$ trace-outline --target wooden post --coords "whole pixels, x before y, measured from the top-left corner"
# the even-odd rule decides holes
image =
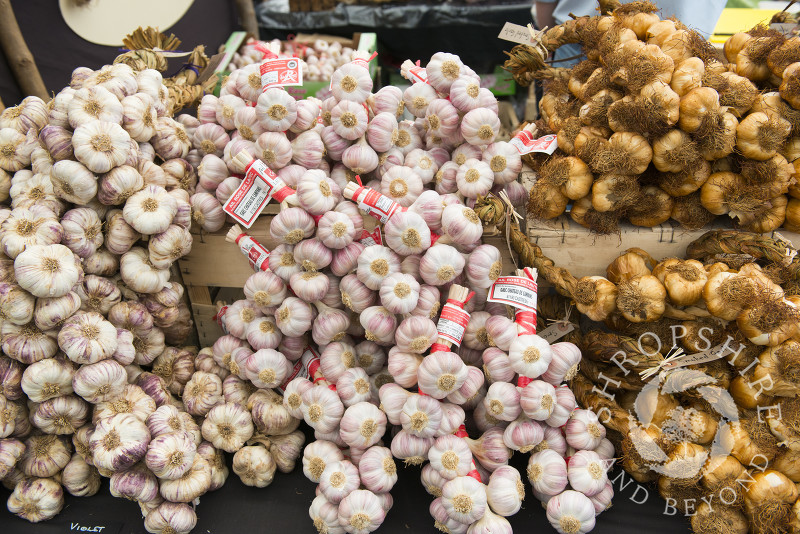
[[[237,9],[243,29],[253,36],[254,38],[259,39],[259,27],[255,12],[253,0],[236,0]]]
[[[50,98],[45,85],[29,49],[26,44],[13,11],[10,0],[0,0],[0,45],[18,84],[24,95],[35,95],[46,101]]]

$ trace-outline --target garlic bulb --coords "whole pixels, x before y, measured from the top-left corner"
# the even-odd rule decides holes
[[[72,137],[75,158],[93,173],[104,173],[126,162],[130,151],[130,136],[119,124],[102,121],[93,121],[77,126]]]
[[[187,504],[164,501],[160,505],[145,516],[144,524],[147,531],[154,534],[168,532],[176,534],[187,534],[193,530],[197,521],[197,517],[193,508]]]
[[[568,444],[573,447],[580,450],[592,450],[598,446],[605,437],[605,428],[599,421],[597,416],[591,410],[576,410],[571,416],[564,429],[564,434]]]
[[[26,368],[22,376],[21,386],[26,395],[34,402],[40,402],[60,396],[72,394],[72,377],[75,371],[70,363],[62,359],[47,358],[32,364]]]
[[[185,158],[191,147],[191,142],[184,126],[180,123],[168,117],[159,117],[156,122],[155,133],[150,141],[157,155],[165,161],[176,158]]]
[[[103,237],[101,221],[95,212],[88,208],[78,208],[68,211],[63,215],[61,223],[65,233],[61,242],[80,257],[85,258],[95,253],[98,248],[102,245],[104,237]]]
[[[473,478],[466,476],[460,476],[446,482],[442,489],[441,503],[451,518],[461,523],[468,524],[475,522],[483,516],[487,507],[487,499],[485,486]]]
[[[306,210],[309,214],[320,216],[333,209],[336,204],[341,198],[341,191],[337,185],[331,179],[327,177],[324,171],[317,169],[311,169],[304,174],[297,188],[297,198],[302,208]]]
[[[509,349],[509,357],[512,368],[523,377],[535,378],[540,376],[546,371],[552,360],[552,353],[549,343],[540,337],[535,335],[525,335],[516,337],[511,343]]]
[[[529,458],[527,470],[527,477],[534,491],[540,494],[552,496],[557,495],[562,492],[568,483],[566,462],[557,452],[551,449],[546,449],[533,453]]]
[[[187,412],[193,415],[206,415],[211,409],[222,401],[222,381],[218,375],[199,371],[193,373],[183,389],[182,399],[185,405]]]
[[[83,400],[71,395],[46,400],[39,404],[31,417],[33,425],[49,434],[71,434],[88,420],[88,406]]]
[[[331,462],[327,464],[320,477],[319,488],[321,492],[329,502],[336,504],[340,503],[347,495],[358,488],[360,481],[358,470],[349,460],[342,460],[335,462]]]
[[[351,447],[356,447],[362,449],[366,449],[377,443],[383,435],[386,429],[386,417],[384,413],[372,404],[365,402],[360,402],[349,407],[345,410],[340,422],[340,437]]]
[[[58,335],[59,346],[73,362],[83,364],[92,364],[112,357],[117,347],[117,332],[115,327],[98,313],[91,312],[75,316],[66,320]]]
[[[3,252],[12,259],[17,257],[27,246],[36,245],[47,245],[59,243],[63,237],[63,227],[55,218],[53,213],[44,206],[33,205],[28,208],[17,208],[11,211],[0,226],[0,242],[3,248]]]
[[[146,423],[151,435],[157,437],[166,434],[177,432],[179,433],[184,432],[189,433],[198,445],[201,441],[201,432],[191,415],[185,412],[180,411],[176,407],[169,405],[162,405],[155,410],[151,415],[147,417]]]
[[[425,283],[435,286],[439,286],[444,285],[452,281],[462,273],[465,263],[464,257],[454,248],[448,245],[437,244],[426,251],[420,262],[420,274]]]
[[[170,272],[166,269],[158,269],[150,262],[148,252],[143,249],[138,247],[134,247],[123,255],[120,261],[120,273],[123,281],[133,290],[140,293],[156,293],[169,285]]]
[[[189,253],[191,249],[192,237],[188,230],[179,226],[172,224],[165,231],[152,236],[148,243],[148,247],[150,263],[157,269],[167,269],[178,259]]]
[[[157,234],[166,231],[177,212],[177,201],[161,186],[149,185],[142,190],[134,194],[127,200],[123,209],[124,220],[133,227],[136,231],[146,235]]]
[[[150,439],[150,435],[145,425],[131,414],[120,414],[98,422],[90,441],[93,457],[93,462],[96,467],[114,471],[118,471],[128,469],[145,456]]]
[[[421,390],[436,399],[441,399],[460,388],[466,382],[468,375],[467,367],[457,355],[451,352],[435,352],[424,359],[418,370],[418,381]]]
[[[263,128],[270,132],[285,132],[295,121],[297,117],[297,104],[295,99],[282,88],[274,87],[270,87],[260,94],[257,98],[256,115]]]
[[[568,478],[571,487],[587,496],[591,496],[596,494],[603,490],[608,482],[608,479],[603,461],[598,454],[592,451],[580,450],[570,457],[568,465]]]
[[[257,487],[265,487],[272,483],[277,466],[271,455],[267,449],[259,444],[252,446],[246,446],[240,449],[235,453],[233,461],[233,470],[240,478],[245,485]]]
[[[254,430],[251,415],[238,404],[226,403],[214,407],[208,413],[202,425],[202,432],[203,438],[210,442],[217,448],[229,452],[234,452],[242,447],[247,440],[252,436]]]
[[[129,165],[121,165],[112,169],[101,177],[98,190],[98,199],[102,204],[111,206],[122,204],[131,196],[142,189],[145,185],[144,178],[137,169]]]
[[[578,491],[567,490],[549,500],[547,506],[547,517],[553,527],[561,534],[583,534],[592,530],[595,525],[595,514],[594,507],[590,499]]]
[[[521,506],[525,493],[524,485],[522,482],[520,473],[514,468],[510,466],[501,466],[491,474],[487,488],[487,501],[492,510],[501,516],[508,517],[518,512]]]
[[[344,456],[339,448],[331,442],[322,440],[318,440],[309,444],[303,451],[303,471],[306,477],[314,483],[318,483],[322,474],[329,463],[334,463],[344,460]]]
[[[211,484],[211,469],[209,463],[200,455],[196,454],[191,467],[183,476],[174,480],[161,479],[159,491],[162,497],[168,501],[173,502],[183,502],[188,503],[193,501],[208,491]]]
[[[154,438],[150,441],[145,458],[146,465],[156,476],[162,479],[174,480],[184,475],[192,466],[196,450],[196,445],[193,439],[188,433],[175,433],[162,435]]]
[[[133,415],[142,422],[146,422],[147,418],[156,410],[156,402],[150,397],[139,387],[133,384],[127,384],[120,395],[113,398],[113,400],[100,402],[95,405],[93,416],[93,421],[96,422],[102,419],[122,413],[129,413]]]
[[[108,90],[101,86],[79,88],[72,96],[67,108],[70,127],[77,130],[81,126],[94,121],[103,121],[120,125],[123,120],[123,106],[118,98]]]
[[[431,237],[430,230],[422,216],[412,211],[395,213],[386,223],[384,227],[385,236],[387,245],[401,256],[408,256],[414,254],[419,254],[430,248],[431,242]]]
[[[63,506],[63,491],[60,485],[51,478],[31,478],[20,481],[15,487],[8,501],[8,507],[9,511],[30,522],[35,523],[50,519],[59,513]]]
[[[386,247],[379,245],[374,245],[366,247],[358,259],[357,277],[368,288],[374,290],[379,289],[380,285],[384,278],[400,270],[400,262],[399,258],[393,251]]]
[[[60,297],[66,295],[79,279],[82,274],[80,267],[72,253],[67,247],[57,244],[50,245],[31,245],[18,255],[14,263],[15,276],[21,287],[38,297]]]
[[[31,364],[37,361],[54,356],[58,349],[55,331],[43,331],[31,324],[20,326],[14,324],[7,320],[0,327],[0,337],[2,341],[2,351],[11,358],[25,364]]]
[[[355,490],[346,496],[339,504],[338,512],[339,524],[345,526],[345,531],[355,534],[367,534],[376,530],[383,523],[386,513],[381,504],[381,502],[375,494],[367,490]]]
[[[313,501],[309,509],[309,515],[312,520],[314,525],[317,530],[331,534],[344,534],[345,530],[339,525],[338,516],[338,506],[329,502],[324,495],[319,494]]]
[[[99,491],[101,483],[100,476],[96,468],[86,463],[82,457],[77,453],[72,456],[70,461],[64,468],[61,481],[65,489],[73,496],[91,496],[95,494]]]
[[[19,286],[13,283],[6,283],[4,282],[0,284],[0,312],[2,312],[3,318],[17,325],[23,325],[29,323],[33,317],[34,311],[34,298]],[[39,299],[46,303],[49,299]]]
[[[483,233],[483,228],[480,220],[472,209],[458,204],[450,204],[443,209],[442,216],[442,227],[445,233],[452,238],[455,243],[466,246],[478,243]]]
[[[533,380],[522,389],[520,396],[520,405],[525,415],[531,419],[538,421],[543,421],[549,418],[553,414],[555,403],[555,389],[552,385],[540,380]]]
[[[382,194],[404,207],[410,207],[423,191],[423,183],[421,177],[408,167],[398,165],[392,167],[382,174],[380,190]]]

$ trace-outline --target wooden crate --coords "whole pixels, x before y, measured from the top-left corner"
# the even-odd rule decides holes
[[[230,226],[226,225],[222,230],[211,233],[192,230],[194,240],[191,252],[178,261],[178,266],[192,311],[200,347],[210,346],[223,334],[222,330],[214,319],[220,304],[229,304],[244,297],[242,289],[246,281],[254,271],[236,245],[225,241],[225,236]],[[270,251],[280,244],[269,235],[269,225],[273,216],[266,211],[274,212],[278,207],[270,204],[265,211],[247,232]],[[515,268],[513,258],[504,237],[499,235],[486,235],[483,242],[496,246],[500,250],[504,265],[503,274],[512,274]],[[377,222],[370,217],[364,216],[365,227],[371,230]]]
[[[637,247],[647,251],[657,260],[669,257],[685,257],[686,247],[693,241],[711,229],[726,227],[723,221],[712,227],[699,230],[686,230],[671,221],[652,228],[637,227],[628,223],[620,223],[621,233],[603,236],[592,233],[572,220],[565,214],[551,221],[539,221],[532,219],[527,220],[527,236],[540,247],[545,255],[554,261],[557,266],[566,268],[576,277],[595,275],[605,275],[608,264],[627,249]],[[792,242],[795,247],[800,247],[800,235],[780,229],[777,233]]]

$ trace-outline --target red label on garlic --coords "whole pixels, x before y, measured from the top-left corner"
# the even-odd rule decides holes
[[[273,191],[277,189],[281,191],[283,198],[292,192],[262,160],[256,159],[249,165],[242,183],[224,205],[223,210],[238,222],[246,228],[250,228],[264,207],[272,197]]]
[[[260,70],[262,86],[262,91],[271,87],[286,86],[303,86],[302,71],[300,67],[300,61],[296,58],[284,58],[264,61],[260,66]]]
[[[532,311],[517,309],[515,313],[515,323],[518,327],[519,332],[518,335],[533,335],[537,333],[537,319],[536,310]]]
[[[268,263],[270,251],[258,242],[246,234],[241,234],[236,240],[236,242],[239,246],[241,251],[246,255],[251,266],[256,271],[265,271],[269,270]]]
[[[358,203],[358,207],[365,212],[377,219],[382,223],[386,223],[388,220],[401,206],[379,192],[372,189],[366,188],[366,193],[362,199]]]
[[[527,277],[513,276],[498,277],[491,287],[486,301],[509,305],[521,309],[531,311],[535,311],[537,306],[537,295],[538,287],[536,282]]]
[[[301,360],[305,368],[309,378],[316,384],[319,382],[327,382],[320,368],[320,357],[312,348],[308,347],[301,357]],[[336,387],[332,384],[328,384],[328,388],[335,391]]]
[[[464,310],[448,302],[444,305],[437,325],[438,337],[446,340],[459,347],[466,328],[469,322],[470,314]]]
[[[213,316],[213,320],[218,324],[225,334],[229,333],[228,332],[224,322],[224,317],[227,311],[228,307],[227,305],[221,307],[219,311]]]
[[[376,227],[374,231],[371,233],[367,230],[364,229],[358,239],[358,242],[366,246],[377,245],[381,245],[383,244],[381,231],[380,227]]]
[[[294,364],[292,371],[282,384],[275,389],[281,393],[284,393],[287,386],[293,379],[300,377],[309,378],[308,372],[303,364],[302,360],[297,360]]]
[[[428,79],[426,69],[422,67],[418,66],[413,66],[408,71],[408,76],[409,80],[413,83],[428,83]]]
[[[553,154],[558,147],[557,140],[557,136],[553,134],[534,139],[532,133],[525,130],[522,130],[509,141],[509,144],[515,148],[522,155],[534,152],[539,152],[549,154]]]

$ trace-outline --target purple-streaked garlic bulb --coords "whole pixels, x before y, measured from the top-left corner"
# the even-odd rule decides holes
[[[349,407],[345,410],[340,422],[340,435],[348,446],[366,449],[376,444],[384,435],[387,421],[385,413],[369,402],[360,402]]]
[[[356,228],[350,217],[342,213],[334,211],[329,211],[322,216],[317,225],[317,237],[327,248],[338,250],[343,249],[352,243],[357,236]]]
[[[431,285],[422,284],[420,287],[419,298],[417,302],[417,307],[410,313],[413,315],[418,315],[432,319],[437,318],[439,313],[441,296],[438,288]]]
[[[361,65],[353,63],[346,63],[335,70],[331,78],[331,92],[337,101],[349,101],[359,104],[363,104],[371,94],[373,83],[368,69]]]
[[[403,94],[403,100],[405,104],[405,108],[417,118],[424,118],[428,105],[438,97],[435,89],[430,85],[422,83],[418,83],[412,85],[405,90]]]
[[[351,273],[343,277],[340,282],[339,287],[342,303],[348,308],[356,313],[361,313],[367,308],[373,305],[377,297],[376,292],[368,288],[356,275]]]
[[[426,317],[418,316],[409,316],[400,323],[395,334],[395,342],[398,349],[405,352],[420,354],[425,353],[436,340],[438,337],[438,333],[435,323]]]
[[[384,226],[385,237],[387,245],[398,254],[402,256],[406,256],[424,253],[431,245],[431,233],[423,217],[415,212],[410,211],[396,213],[388,220]]]
[[[480,369],[471,365],[467,365],[467,378],[459,389],[449,394],[446,398],[451,402],[461,406],[465,409],[471,409],[481,404],[486,392],[484,375]]]
[[[394,145],[394,140],[397,135],[398,127],[398,123],[394,113],[385,111],[376,114],[370,122],[366,133],[366,137],[369,144],[374,150],[380,153],[389,151]]]
[[[442,226],[445,233],[457,244],[467,246],[477,244],[480,240],[483,234],[483,229],[481,221],[476,214],[471,208],[461,205],[452,204],[445,207],[442,213]]]
[[[397,320],[394,314],[382,306],[372,306],[365,309],[360,315],[359,320],[365,331],[365,336],[367,340],[373,341],[379,344],[388,346],[394,343],[394,335],[397,325]]]
[[[363,175],[373,171],[378,167],[379,161],[379,157],[373,148],[369,145],[365,135],[356,142],[342,152],[342,163],[355,174],[359,175]]]
[[[430,438],[435,436],[441,423],[443,415],[442,409],[439,401],[426,395],[412,394],[406,399],[399,416],[401,426],[407,432],[412,435],[423,438]]]
[[[508,353],[512,368],[521,376],[532,378],[536,378],[542,375],[546,371],[552,360],[552,353],[549,343],[542,338],[534,334],[535,335],[523,335],[516,338],[511,342]]]
[[[321,270],[328,266],[332,260],[332,253],[318,238],[314,238],[302,241],[295,246],[293,250],[294,258],[295,262],[299,265],[306,271],[316,271]]]
[[[311,329],[313,312],[312,308],[309,304],[298,298],[294,297],[287,297],[275,312],[276,324],[285,337],[299,337]]]
[[[400,271],[400,260],[396,253],[387,247],[379,245],[373,245],[365,248],[358,260],[357,275],[359,280],[368,288],[374,290],[378,290],[383,279],[393,273]]]
[[[391,444],[391,450],[394,457],[403,460],[409,465],[421,465],[427,457],[430,448],[434,442],[434,438],[422,438],[414,435],[404,430],[400,430],[393,438]]]
[[[285,284],[288,283],[292,275],[303,270],[303,267],[295,261],[294,254],[294,246],[284,244],[276,247],[269,256],[269,264],[270,270],[283,280]]]
[[[255,142],[256,154],[259,159],[266,163],[268,167],[275,172],[288,165],[292,158],[292,147],[284,132],[268,131],[259,135]]]
[[[357,403],[370,401],[371,397],[369,378],[366,372],[361,367],[356,367],[345,370],[336,381],[337,391],[345,407],[349,407]]]
[[[489,288],[502,273],[503,267],[502,258],[498,249],[492,245],[480,245],[471,252],[466,267],[467,279],[472,287]]]
[[[302,208],[306,210],[309,214],[320,216],[333,209],[337,203],[341,198],[341,191],[337,185],[331,179],[327,177],[324,171],[313,169],[306,172],[298,184],[297,191],[297,198]]]
[[[351,101],[344,100],[335,105],[331,111],[331,123],[336,133],[341,137],[347,140],[353,141],[362,137],[366,132],[368,124],[368,117],[367,112],[362,105]]]
[[[514,421],[520,414],[522,410],[520,406],[520,394],[515,385],[505,382],[493,382],[489,387],[483,402],[485,408],[493,417],[502,421]]]
[[[533,450],[544,438],[544,431],[542,426],[539,422],[531,420],[524,416],[521,416],[509,424],[504,431],[503,438],[504,443],[508,448],[519,451],[524,453]]]
[[[323,160],[323,156],[325,151],[325,147],[319,133],[312,129],[297,135],[292,141],[292,161],[297,164],[308,169],[314,169],[318,168]]]
[[[417,384],[417,370],[423,359],[421,355],[409,352],[403,352],[396,346],[389,349],[388,362],[388,370],[394,380],[395,383],[403,387],[412,387]]]
[[[326,387],[318,386],[309,389],[302,393],[301,397],[302,399],[301,409],[305,422],[317,431],[325,433],[332,432],[337,429],[344,411],[344,408],[336,392],[329,389]]]
[[[533,380],[524,387],[520,393],[520,405],[525,415],[531,419],[538,421],[544,421],[552,415],[555,405],[555,388],[551,385],[540,380]]]
[[[500,122],[496,112],[492,110],[480,107],[466,113],[462,119],[461,124],[461,133],[469,144],[476,146],[487,146],[493,143],[499,132],[500,128]]]

